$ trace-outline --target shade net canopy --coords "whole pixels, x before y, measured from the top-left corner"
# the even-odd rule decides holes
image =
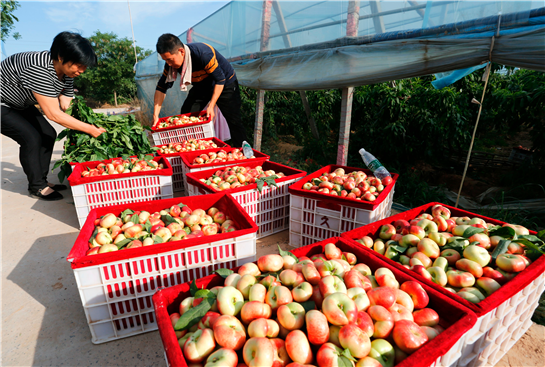
[[[233,1],[196,25],[179,35],[183,43],[202,42],[209,44],[230,60],[242,85],[262,90],[314,90],[356,86],[437,73],[475,66],[489,60],[506,65],[545,71],[545,10],[543,1],[280,1]],[[165,64],[156,52],[136,65],[136,79],[140,99],[151,108],[156,84]],[[168,93],[162,111],[162,117],[178,113],[186,94],[174,86]]]

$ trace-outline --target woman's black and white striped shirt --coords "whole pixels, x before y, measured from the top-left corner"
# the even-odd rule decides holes
[[[38,104],[32,92],[48,97],[56,98],[61,94],[69,97],[73,97],[73,79],[64,75],[63,80],[59,80],[55,71],[52,58],[49,51],[44,51],[40,52],[24,52],[11,55],[0,63],[1,85],[1,104],[5,106],[17,109],[23,109]]]

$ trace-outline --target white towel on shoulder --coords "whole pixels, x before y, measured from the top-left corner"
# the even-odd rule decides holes
[[[184,45],[184,52],[185,50],[184,61],[182,67],[181,75],[180,88],[181,91],[187,91],[189,85],[191,85],[192,71],[192,64],[190,54],[190,50],[187,45]],[[170,66],[166,81],[167,83],[174,82],[177,78],[177,74],[178,70]]]

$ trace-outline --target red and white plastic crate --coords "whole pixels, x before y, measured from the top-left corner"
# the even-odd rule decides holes
[[[202,195],[215,192],[223,192],[230,193],[235,199],[246,211],[255,222],[259,228],[257,238],[265,237],[284,230],[289,227],[289,216],[290,196],[288,191],[288,187],[305,176],[306,172],[277,163],[268,161],[262,163],[256,162],[244,164],[240,164],[239,166],[254,168],[261,165],[264,171],[273,170],[278,173],[281,172],[286,176],[275,180],[278,187],[265,185],[260,193],[257,189],[257,184],[252,184],[228,190],[219,191],[199,181],[201,179],[206,179],[215,173],[217,169],[194,172],[187,174],[188,188],[189,195]]]
[[[247,262],[255,261],[257,227],[240,205],[229,194],[217,194],[201,197],[172,199],[94,209],[90,213],[67,259],[71,264],[87,321],[91,332],[93,343],[98,344],[158,329],[150,297],[160,288],[180,284],[207,276],[218,268],[239,266]],[[86,256],[88,241],[94,230],[94,220],[108,213],[120,214],[124,209],[143,210],[153,212],[168,208],[181,202],[187,205],[192,209],[216,207],[232,218],[236,222],[237,231],[192,239],[170,242],[144,247]]]
[[[202,122],[187,124],[165,128],[152,128],[152,136],[155,146],[165,144],[178,142],[191,139],[199,139],[215,137],[214,122],[209,119],[204,122]],[[205,110],[200,112],[182,114],[188,116],[202,116],[206,114]],[[163,122],[170,117],[166,117],[159,119],[159,122]]]
[[[166,158],[169,162],[173,170],[172,183],[174,191],[183,191],[186,184],[184,178],[183,164],[182,159],[180,155],[187,152],[179,152],[177,153],[173,153],[167,154],[157,153],[158,155]],[[212,138],[200,139],[203,140],[211,140],[219,147],[208,149],[195,151],[195,153],[201,154],[204,152],[211,151],[215,150],[219,148],[230,148],[230,146],[224,142],[214,137]],[[158,145],[157,147],[162,147],[169,144]]]
[[[144,201],[165,199],[173,197],[172,180],[173,171],[167,159],[162,157],[156,157],[152,160],[163,164],[165,168],[156,170],[89,177],[81,177],[81,173],[88,167],[95,168],[100,162],[108,162],[112,160],[86,162],[75,165],[72,172],[68,179],[71,188],[80,228],[84,225],[87,217],[92,209],[121,204],[126,204]]]
[[[373,203],[360,200],[331,196],[303,189],[302,186],[311,179],[320,177],[324,173],[330,173],[341,167],[348,173],[355,171],[363,171],[368,175],[372,175],[371,170],[334,165],[328,165],[313,173],[296,183],[290,186],[290,230],[289,237],[291,245],[295,247],[303,246],[331,237],[340,235],[345,232],[390,216],[394,193],[395,184],[399,176],[398,174],[392,174],[393,182],[384,189]]]
[[[440,204],[448,208],[455,217],[464,216],[481,218],[490,223],[502,225],[504,222],[439,203],[433,202],[390,217],[363,227],[344,233],[342,237],[352,240],[354,244],[361,246],[364,252],[379,257],[393,267],[410,274],[421,282],[425,283],[473,311],[478,317],[477,323],[468,333],[466,344],[462,351],[462,356],[455,366],[483,366],[494,365],[508,351],[507,346],[511,347],[527,330],[531,325],[531,317],[545,288],[545,255],[539,258],[505,285],[476,305],[448,291],[414,272],[407,269],[397,262],[393,261],[354,241],[366,235],[376,238],[383,224],[392,223],[399,219],[411,220],[423,213],[429,213],[434,205]]]
[[[451,366],[459,359],[461,349],[465,342],[467,333],[476,322],[476,316],[472,311],[458,304],[426,284],[422,284],[430,299],[429,307],[433,308],[440,315],[440,325],[444,327],[445,331],[419,349],[395,367],[438,366]],[[154,307],[160,335],[164,346],[167,365],[171,367],[187,366],[170,320],[169,313],[178,312],[180,302],[190,295],[190,283],[180,285],[160,290],[153,297]],[[406,281],[415,280],[411,276],[390,266],[377,257],[362,252],[360,247],[343,238],[335,237],[291,251],[298,257],[310,256],[324,252],[325,243],[334,242],[341,250],[354,253],[360,262],[367,264],[373,271],[381,267],[387,267],[391,269],[400,284]],[[224,279],[220,276],[216,274],[197,280],[196,284],[198,288],[220,286],[224,284]]]
[[[240,160],[236,160],[227,162],[203,164],[193,164],[194,159],[205,153],[220,151],[218,149],[199,152],[193,152],[183,153],[180,155],[182,162],[183,181],[185,192],[189,195],[197,195],[196,190],[189,190],[187,182],[186,175],[189,173],[213,169],[217,169],[228,166],[237,165],[244,165],[250,163],[258,163],[261,165],[270,159],[270,156],[255,150],[253,150],[255,158]],[[228,148],[223,150],[229,153],[236,149],[242,150],[242,148]]]

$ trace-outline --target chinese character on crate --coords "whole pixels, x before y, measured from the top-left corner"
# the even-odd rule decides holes
[[[380,257],[391,265],[433,287],[448,297],[474,311],[478,315],[477,324],[469,331],[466,345],[462,348],[459,366],[476,365],[495,365],[532,324],[531,318],[545,286],[545,232],[536,233],[522,226],[511,224],[439,203],[429,203],[371,224],[347,232],[342,235],[360,245],[364,251]]]
[[[370,170],[333,165],[328,165],[290,186],[290,245],[297,247],[302,246],[334,236],[338,236],[345,232],[384,218],[390,215],[394,192],[394,187],[399,176],[396,173],[381,180],[373,176]]]
[[[455,304],[429,286],[421,284],[397,269],[391,269],[382,261],[374,256],[364,256],[360,248],[341,238],[332,238],[319,243],[304,247],[291,253],[280,250],[280,255],[271,254],[260,257],[256,263],[248,263],[235,270],[221,269],[214,275],[193,283],[162,290],[153,296],[159,327],[169,365],[201,363],[235,367],[238,363],[259,366],[287,365],[292,362],[302,365],[331,366],[351,365],[372,366],[392,366],[406,360],[407,365],[430,366],[439,361],[441,365],[451,365],[458,357],[467,332],[475,323],[476,315],[466,308]]]

